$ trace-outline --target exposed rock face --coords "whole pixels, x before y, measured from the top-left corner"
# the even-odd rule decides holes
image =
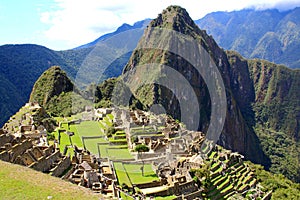
[[[57,96],[64,92],[65,93],[72,91],[74,86],[70,79],[67,76],[65,72],[61,70],[59,66],[53,66],[43,73],[39,78],[34,85],[33,89],[30,96],[30,102],[36,102],[40,104],[41,106],[45,107],[52,97]]]
[[[217,45],[213,38],[207,35],[205,31],[200,30],[189,16],[185,9],[175,6],[169,6],[166,10],[150,23],[143,36],[141,41],[146,40],[148,43],[169,40],[171,39],[163,35],[155,35],[152,30],[153,27],[159,28],[170,29],[189,36],[195,40],[208,52],[221,73],[226,90],[227,102],[227,111],[224,128],[220,138],[219,143],[225,147],[244,154],[250,160],[261,163],[268,167],[268,160],[264,155],[259,145],[258,139],[251,127],[251,120],[246,120],[245,116],[250,110],[251,104],[254,100],[255,95],[253,86],[251,84],[247,62],[240,58],[236,58],[238,65],[232,67],[228,61],[226,53]],[[166,65],[174,69],[183,75],[189,82],[196,94],[200,108],[201,116],[198,129],[204,132],[207,130],[210,119],[211,109],[211,102],[208,90],[205,83],[200,75],[187,60],[173,53],[159,49],[136,49],[133,53],[128,63],[124,69],[123,73],[133,73],[139,65],[150,63],[157,63]],[[136,95],[142,103],[149,107],[154,104],[162,104],[166,110],[166,112],[176,118],[180,118],[180,104],[170,89],[157,84],[149,84],[137,90]],[[164,76],[157,71],[155,75],[158,77]],[[172,44],[171,42],[167,45],[178,45],[177,48],[180,48],[180,44]],[[189,96],[183,92],[182,94],[189,98]]]

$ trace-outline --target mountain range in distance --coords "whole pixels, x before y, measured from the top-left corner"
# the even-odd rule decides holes
[[[299,16],[300,7],[289,11],[281,12],[275,9],[271,10],[258,11],[252,10],[245,10],[229,12],[216,12],[207,15],[203,18],[195,21],[200,28],[204,29],[215,38],[219,45],[225,49],[236,50],[242,55],[247,58],[259,58],[269,60],[276,63],[282,63],[291,68],[300,68],[300,21]],[[54,65],[61,66],[67,73],[71,79],[75,79],[77,72],[86,58],[93,50],[97,43],[111,38],[120,33],[135,29],[144,29],[151,19],[148,19],[137,22],[133,25],[124,24],[118,28],[115,32],[104,35],[92,42],[78,47],[74,49],[62,51],[54,51],[42,46],[29,44],[19,45],[6,45],[0,46],[0,86],[0,90],[3,95],[0,98],[0,113],[1,115],[0,124],[2,124],[28,100],[31,89],[34,83],[43,71]],[[110,77],[115,77],[121,74],[123,67],[127,62],[130,56],[130,51],[115,61],[103,74],[102,81]]]
[[[75,102],[70,101],[72,94],[76,104],[75,109],[81,110],[86,100],[90,100],[90,95],[94,95],[93,101],[98,107],[109,105],[112,95],[112,90],[117,83],[119,75],[133,74],[137,71],[146,63],[159,63],[169,67],[180,73],[189,83],[197,98],[200,108],[199,130],[205,132],[210,122],[211,106],[214,102],[210,95],[201,75],[195,71],[186,58],[162,49],[138,47],[144,40],[159,45],[169,44],[168,35],[157,34],[151,29],[159,27],[172,30],[184,35],[191,37],[203,48],[207,51],[219,70],[224,83],[226,95],[226,113],[224,125],[218,144],[226,148],[244,154],[246,159],[261,164],[272,173],[281,174],[296,182],[300,182],[299,148],[300,118],[300,70],[294,69],[257,58],[247,59],[236,51],[226,50],[224,46],[219,46],[214,37],[218,38],[220,42],[224,36],[210,36],[208,28],[204,32],[189,16],[185,9],[174,6],[168,8],[154,20],[136,23],[137,27],[125,25],[114,33],[104,36],[96,41],[74,49],[65,51],[54,51],[35,45],[6,45],[1,47],[0,61],[1,70],[1,78],[9,83],[3,86],[2,100],[11,106],[2,108],[19,108],[8,99],[22,94],[24,99],[15,98],[15,104],[28,101],[28,95],[26,100],[26,93],[31,91],[30,102],[39,102],[51,116],[70,115]],[[166,113],[175,118],[181,118],[179,98],[191,97],[184,90],[178,97],[173,94],[171,90],[158,84],[151,83],[139,88],[131,100],[131,105],[147,110],[151,109],[152,105],[161,104],[165,109]],[[135,28],[142,30],[133,41],[140,41],[137,47],[120,55],[105,69],[97,62],[100,60],[90,58],[97,48],[108,52],[108,59],[112,50],[102,45],[122,34],[130,33]],[[246,26],[254,12],[262,13],[271,11],[254,11],[245,10],[228,13],[233,15],[228,18],[220,17],[220,24],[230,24],[220,28],[218,32],[224,34],[223,27],[231,27],[234,22],[240,27],[243,21]],[[95,76],[94,71],[84,71],[84,66],[90,64],[86,61],[93,63],[103,71],[103,75],[98,82],[88,83],[81,88],[77,84],[77,72],[82,72],[87,76]],[[228,39],[237,41],[233,43],[238,45],[240,40],[249,50],[241,50],[242,55],[253,51],[249,46],[260,38],[242,40],[242,31],[234,37]],[[297,16],[291,17],[288,21],[286,16],[292,16],[296,9],[282,13],[282,20],[277,20],[279,25],[283,19],[297,26],[294,20]],[[147,74],[157,81],[165,78],[164,73]],[[270,46],[266,51],[274,50],[276,46]],[[284,43],[287,48],[293,48],[288,43]],[[278,30],[272,29],[275,34],[280,34]],[[31,81],[33,86],[27,85],[27,81]],[[116,53],[120,52],[123,48],[117,48]],[[161,68],[154,72],[164,72]],[[57,64],[61,67],[49,67]],[[172,76],[167,77],[175,82]],[[204,22],[196,21],[204,26]],[[254,34],[246,34],[248,38]],[[11,77],[5,77],[7,73]],[[6,98],[6,94],[12,97]],[[261,33],[263,39],[265,34]],[[281,52],[287,49],[282,48]],[[233,45],[231,49],[237,47]]]

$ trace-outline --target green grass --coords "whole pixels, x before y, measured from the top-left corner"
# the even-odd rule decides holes
[[[155,197],[155,200],[172,200],[176,198],[176,196],[174,195],[170,195],[172,196],[159,197]]]
[[[78,133],[80,137],[85,136],[104,136],[104,133],[99,129],[101,128],[99,124],[99,122],[93,121],[84,121],[79,124],[76,124],[75,127],[76,128]]]
[[[122,139],[118,139],[110,138],[109,141],[112,142],[126,142],[127,144],[127,139],[126,138]]]
[[[233,189],[233,186],[231,184],[229,185],[222,190],[221,193],[223,193],[223,194],[227,192],[229,190]]]
[[[122,165],[122,163],[118,162],[114,162],[114,164],[118,179],[119,183],[120,184],[124,183],[130,186],[132,182],[132,184],[138,184],[150,182],[157,180],[158,181],[159,179],[153,171],[151,165],[152,164],[145,164],[144,167],[144,176],[142,176],[141,168],[142,164],[126,164]]]
[[[225,178],[227,179],[219,185],[217,187],[218,191],[219,190],[225,185],[229,182],[229,178]]]
[[[124,159],[132,159],[133,157],[130,153],[128,149],[127,148],[123,148],[125,147],[124,145],[116,146],[111,146],[107,144],[108,145],[99,145],[100,149],[100,153],[102,158],[109,157],[111,159],[117,160]]]
[[[213,159],[214,155],[215,157],[216,152],[214,151],[209,155],[209,159]]]
[[[123,193],[121,193],[121,199],[124,200],[133,200],[135,199],[131,197],[126,195]]]
[[[106,116],[101,122],[91,121],[84,121],[79,124],[70,125],[70,131],[74,132],[74,136],[72,136],[72,140],[73,144],[75,144],[79,147],[83,147],[83,143],[81,139],[83,137],[105,136],[102,130],[107,126],[108,127],[113,124],[109,121],[114,117],[111,115]],[[99,145],[101,156],[104,157],[108,157],[112,159],[131,159],[133,158],[127,148],[125,150],[124,145],[119,147],[120,146],[111,146],[107,145]],[[103,138],[86,138],[84,141],[86,148],[92,153],[98,155],[98,150],[97,143],[109,143]],[[60,149],[62,153],[66,145],[71,145],[68,134],[62,133],[61,136],[61,142]],[[126,142],[127,145],[126,139],[120,139],[116,140],[110,139],[112,143],[113,142]],[[62,126],[63,129],[68,130],[67,123],[63,123]],[[73,151],[69,149],[68,153],[70,152],[73,156]],[[55,118],[58,120],[64,120],[64,118]],[[58,138],[58,134],[59,133],[55,132],[56,138]],[[114,149],[106,149],[108,148],[116,148]],[[72,118],[68,119],[69,120]]]
[[[111,120],[115,119],[113,118],[115,117],[111,114],[107,114],[106,117]]]
[[[144,167],[144,176],[142,176],[142,173],[140,168],[142,167],[142,164],[124,164],[124,166],[133,184],[138,184],[150,182],[157,180],[158,181],[159,179],[153,171],[152,168],[151,164],[145,164]]]
[[[98,150],[97,143],[99,143],[108,142],[103,138],[87,138],[89,139],[85,139],[84,141],[86,149],[87,149],[92,153],[97,155],[98,154]]]
[[[74,134],[79,136],[77,137],[81,140],[82,137],[104,136],[104,134],[101,130],[101,126],[99,122],[93,121],[84,121],[79,124],[71,125],[70,124],[70,129],[75,133],[77,134]],[[97,143],[102,142],[108,142],[102,138],[94,138],[92,139],[85,139],[85,145],[88,150],[94,154],[98,154]]]
[[[77,146],[79,147],[83,147],[83,145],[81,139],[78,134],[76,128],[74,126],[76,125],[71,125],[69,130],[67,124],[63,123],[62,125],[62,129],[65,129],[63,130],[74,132],[74,134],[75,135],[71,136],[72,144]],[[60,145],[60,151],[63,152],[66,145],[71,145],[71,143],[69,137],[66,133],[67,132],[61,132]],[[71,155],[71,157],[74,153],[72,149],[68,149],[67,155],[68,154],[70,153]],[[58,140],[58,131],[55,131],[54,134],[56,139]]]
[[[101,199],[101,195],[92,193],[90,190],[83,188],[57,178],[33,170],[29,168],[0,161],[0,199],[28,200],[32,200],[47,199],[48,196],[52,196],[52,200],[59,199],[65,199],[69,200],[74,199]]]
[[[128,149],[108,149],[109,158],[114,159],[132,159],[133,157],[130,153]]]
[[[125,170],[122,164],[123,163],[115,162],[114,161],[114,166],[118,180],[119,184],[122,185],[124,183],[130,187],[132,187],[130,180],[127,175]]]
[[[116,134],[117,135],[125,135],[125,131],[121,130],[123,131],[116,131],[115,135]]]
[[[104,136],[103,132],[100,129],[100,123],[95,121],[84,121],[79,124],[70,125],[68,130],[68,128],[67,123],[62,123],[62,127],[61,128],[67,130],[65,131],[69,131],[74,132],[74,136],[71,137],[73,145],[75,145],[79,147],[83,147],[83,144],[81,138],[83,136]],[[98,139],[86,139],[85,142],[86,148],[91,152],[95,154],[98,154],[97,145],[98,142],[106,142],[105,140],[101,138],[96,138]],[[66,145],[71,145],[69,138],[69,137],[65,132],[61,133],[60,147],[60,151],[63,152]],[[69,149],[68,152],[72,155],[74,154],[73,150]],[[55,134],[55,138],[58,139],[58,133],[57,131],[53,134]],[[64,120],[64,118],[55,118],[58,120]],[[67,120],[74,118],[76,117],[71,117]]]

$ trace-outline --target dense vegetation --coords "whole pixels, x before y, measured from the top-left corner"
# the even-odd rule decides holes
[[[248,163],[251,167],[255,169],[255,173],[258,179],[261,183],[264,188],[265,191],[272,191],[272,199],[277,200],[296,199],[300,199],[300,192],[299,194],[300,188],[300,184],[295,183],[280,174],[273,174],[269,172],[264,170],[262,166],[258,165],[255,165],[249,162]]]
[[[74,70],[66,65],[63,59],[55,52],[51,50],[41,46],[35,45],[25,45],[8,45],[0,46],[0,89],[1,93],[0,102],[0,112],[1,116],[0,121],[0,126],[13,114],[22,106],[28,101],[30,93],[35,82],[40,75],[48,68],[53,65],[58,65],[68,72],[69,76],[74,74]]]
[[[288,68],[265,61],[257,60],[248,60],[249,69],[255,90],[255,102],[253,105],[253,109],[255,113],[255,118],[256,124],[255,129],[264,151],[271,159],[271,163],[270,171],[274,173],[280,173],[293,180],[299,182],[300,180],[300,159],[299,155],[300,150],[299,146],[300,122],[300,95],[299,91],[300,81],[300,70],[292,70]]]
[[[59,66],[53,66],[44,72],[39,78],[35,84],[32,90],[30,97],[30,102],[36,102],[40,105],[44,107],[48,114],[52,116],[69,116],[73,114],[78,113],[83,111],[87,105],[92,105],[89,101],[83,98],[80,93],[75,87],[72,82],[67,76],[65,72],[61,70]]]

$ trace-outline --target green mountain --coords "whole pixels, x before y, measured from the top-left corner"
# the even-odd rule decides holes
[[[159,47],[168,45],[174,49],[179,48],[188,41],[182,36],[177,44],[172,43],[171,36],[167,34],[158,34],[152,28],[162,28],[176,31],[192,38],[208,52],[221,74],[225,86],[227,107],[224,127],[218,143],[228,149],[240,152],[253,162],[262,164],[273,172],[283,174],[296,181],[300,181],[299,172],[299,123],[300,109],[299,86],[299,70],[294,70],[262,60],[247,60],[235,52],[230,51],[226,52],[218,46],[212,37],[207,35],[205,31],[200,30],[184,9],[171,5],[150,23],[124,70],[122,75],[127,78],[136,73],[140,75],[131,81],[134,82],[145,73],[152,83],[145,84],[133,91],[134,95],[149,109],[156,104],[161,104],[169,115],[181,119],[181,105],[179,99],[191,99],[192,95],[182,92],[177,96],[172,92],[181,89],[176,87],[173,91],[159,83],[168,78],[173,83],[180,81],[174,74],[165,73],[167,68],[172,68],[184,76],[196,95],[200,108],[199,130],[206,132],[210,121],[210,116],[214,102],[211,98],[202,76],[194,69],[191,63],[173,52],[167,51],[160,48],[149,48],[147,44],[155,44]],[[193,49],[189,48],[191,58],[193,58]],[[157,63],[155,67],[146,64]],[[163,65],[168,67],[157,67]],[[288,165],[289,161],[293,165]]]
[[[268,60],[276,63],[283,64],[291,68],[300,68],[300,36],[300,9],[299,7],[292,10],[281,12],[276,9],[259,11],[255,10],[245,10],[229,12],[217,12],[211,13],[196,21],[200,28],[205,30],[215,38],[219,45],[226,49],[235,50],[245,57],[250,58],[259,58]]]
[[[40,105],[44,107],[47,113],[48,113],[52,116],[67,116],[71,115],[75,113],[82,112],[85,108],[86,105],[89,105],[89,102],[83,98],[72,82],[67,76],[65,72],[61,70],[61,68],[57,66],[53,66],[44,72],[38,79],[34,85],[31,93],[29,102],[36,102]]]
[[[38,105],[45,106],[46,106],[49,101],[55,96],[57,96],[64,92],[65,93],[73,91],[74,87],[73,83],[71,81],[67,76],[65,72],[64,72],[57,66],[53,66],[44,72],[35,83],[30,96],[30,102],[36,102],[40,104]]]
[[[55,52],[42,46],[25,44],[27,45],[5,45],[0,47],[0,90],[2,95],[0,98],[0,113],[1,115],[0,124],[2,124],[13,114],[22,106],[28,101],[31,90],[35,82],[40,75],[51,66],[55,65],[59,65],[71,75],[75,75],[75,70],[67,65],[66,65],[64,60]]]
[[[284,12],[280,12],[277,10],[266,10],[262,11],[246,10],[230,12],[218,12],[209,14],[202,19],[196,21],[199,26],[213,36],[219,45],[224,48],[238,51],[244,56],[248,58],[261,58],[269,60],[276,63],[282,63],[291,68],[296,68],[300,66],[299,57],[299,8]],[[92,42],[74,49],[63,51],[53,51],[42,46],[26,44],[24,45],[6,45],[0,46],[0,83],[1,81],[0,89],[4,95],[0,98],[0,112],[1,116],[0,123],[1,125],[27,101],[34,83],[41,74],[51,66],[56,65],[60,66],[74,82],[77,72],[88,63],[100,63],[102,54],[100,49],[95,48],[99,42],[104,43],[121,34],[134,29],[143,29],[150,20],[143,20],[132,25],[124,24],[114,32],[100,37],[96,40]],[[107,68],[99,64],[97,70],[103,77],[93,76],[97,73],[83,72],[88,77],[97,78],[96,84],[101,82],[108,78],[119,76],[122,72],[123,67],[127,63],[131,53],[125,51],[123,55],[118,56]],[[137,41],[140,35],[132,35],[128,34],[128,37],[119,42],[125,41],[130,44],[132,40]],[[98,58],[91,58],[93,54],[97,54]],[[91,83],[88,80],[85,86]]]
[[[0,98],[0,125],[2,126],[4,122],[28,101],[31,90],[35,82],[42,73],[50,67],[56,65],[61,67],[76,84],[80,82],[77,78],[78,73],[83,74],[87,77],[92,77],[92,80],[88,79],[87,83],[84,83],[85,87],[92,82],[99,83],[108,78],[119,76],[122,72],[123,67],[127,62],[132,53],[122,46],[120,51],[119,46],[123,44],[122,41],[127,42],[127,46],[134,46],[130,49],[134,48],[138,39],[142,33],[143,28],[150,20],[144,20],[132,25],[124,24],[114,32],[103,36],[90,43],[74,49],[62,51],[54,51],[42,46],[29,44],[19,45],[6,45],[0,46],[0,90],[3,94]],[[108,59],[106,58],[111,58],[111,62],[105,63]],[[94,69],[84,71],[85,67]],[[132,34],[131,30],[136,30],[141,29]],[[122,49],[125,53],[122,54]],[[126,30],[128,33],[126,36]],[[119,52],[119,54],[114,53]]]

